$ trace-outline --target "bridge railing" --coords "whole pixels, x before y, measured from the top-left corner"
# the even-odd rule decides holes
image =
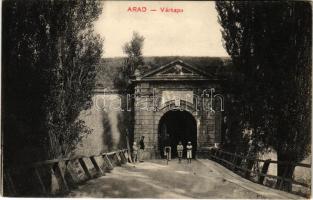
[[[269,159],[265,160],[241,155],[234,153],[224,151],[216,148],[212,148],[209,155],[210,159],[211,159],[221,164],[235,172],[240,175],[250,180],[266,186],[274,187],[281,190],[283,189],[283,183],[288,182],[294,185],[300,186],[305,188],[304,191],[300,190],[296,193],[300,195],[305,196],[309,195],[311,184],[310,186],[311,181],[305,182],[301,182],[294,179],[287,178],[287,173],[292,169],[296,167],[308,168],[309,171],[312,165],[308,164],[289,162],[277,161]],[[282,176],[280,176],[269,174],[270,165],[286,165],[285,170]],[[265,180],[266,178],[270,179],[275,180],[275,184],[265,184]]]
[[[81,184],[91,179],[104,175],[115,167],[131,161],[129,153],[127,149],[123,149],[112,152],[89,156],[81,156],[70,158],[64,158],[49,160],[28,164],[24,164],[5,170],[3,175],[4,181],[4,196],[55,196],[67,194],[72,189],[77,188],[79,184]]]

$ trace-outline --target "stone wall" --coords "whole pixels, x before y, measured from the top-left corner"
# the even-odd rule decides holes
[[[157,158],[160,154],[158,148],[158,128],[161,117],[168,111],[175,108],[174,101],[162,103],[162,91],[191,91],[196,96],[200,97],[204,89],[215,88],[215,93],[221,93],[220,87],[217,83],[197,82],[194,83],[190,82],[177,83],[173,82],[161,83],[140,83],[135,88],[135,93],[136,97],[134,103],[134,108],[129,105],[129,109],[135,109],[134,114],[127,111],[125,99],[127,99],[127,95],[110,94],[98,92],[93,97],[93,104],[91,108],[85,111],[81,112],[79,118],[84,120],[87,126],[92,129],[92,133],[83,138],[81,144],[77,146],[74,155],[90,155],[108,151],[120,148],[126,148],[126,129],[131,130],[128,123],[133,123],[134,131],[129,133],[129,138],[130,142],[134,141],[139,142],[141,136],[145,136],[145,141],[146,149],[144,158]],[[197,125],[197,149],[198,153],[207,152],[208,148],[221,141],[221,134],[222,112],[218,111],[214,113],[202,108],[203,104],[210,104],[209,99],[195,101],[195,97],[192,102],[181,100],[181,109],[191,113],[195,120]]]
[[[123,112],[118,109],[119,100],[122,96],[115,94],[111,94],[97,93],[92,97],[93,103],[91,108],[80,113],[79,119],[84,120],[86,125],[93,130],[91,134],[84,136],[81,142],[77,147],[74,152],[75,155],[93,155],[118,149],[119,147],[124,148],[126,147],[125,140],[125,134],[120,129],[123,125],[121,120],[123,117]],[[115,109],[108,109],[109,105],[110,106]]]

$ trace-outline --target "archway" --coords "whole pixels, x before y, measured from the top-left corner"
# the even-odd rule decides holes
[[[193,116],[189,112],[185,111],[175,110],[170,110],[163,115],[159,121],[158,132],[159,150],[162,158],[164,158],[163,150],[166,145],[170,145],[172,149],[172,158],[177,157],[177,153],[176,146],[180,140],[184,146],[183,157],[186,157],[186,146],[188,141],[191,141],[193,148],[193,158],[195,158],[196,151],[197,147],[197,130],[196,121]]]

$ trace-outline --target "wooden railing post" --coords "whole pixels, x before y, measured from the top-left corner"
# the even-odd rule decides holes
[[[239,173],[241,169],[240,168],[242,165],[243,158],[241,153],[239,156],[239,159],[236,160],[236,166],[238,166],[239,168]],[[238,167],[236,167],[236,168],[237,168]]]
[[[287,174],[289,171],[290,170],[292,170],[293,165],[291,164],[292,165],[286,164],[286,166],[281,180],[279,185],[279,189],[282,190],[283,188],[283,184],[285,181]]]
[[[64,176],[66,181],[67,181],[69,187],[72,188],[77,188],[77,182],[79,182],[78,180],[74,178],[74,176],[71,171],[69,167],[71,164],[70,160],[66,160],[65,163],[66,168]]]
[[[226,161],[230,161],[231,159],[230,160],[230,155],[229,154],[225,154],[225,159]],[[228,163],[226,163],[229,168],[231,168],[232,167],[230,163],[226,162]]]
[[[214,160],[217,161],[217,157],[216,159],[217,156],[217,152],[218,153],[216,149],[214,147],[212,150],[213,152]]]
[[[215,153],[214,152],[215,160],[215,161],[219,162],[218,158],[219,154],[218,150],[216,149],[214,149]]]
[[[213,153],[213,148],[211,148],[210,150],[209,148],[208,154],[208,158],[210,159],[214,158],[212,157]]]
[[[219,156],[221,160],[223,159],[224,155],[223,157],[223,153],[224,152],[220,151],[219,150],[220,154]],[[222,161],[222,162],[223,162],[224,161]]]
[[[121,158],[123,164],[127,163],[128,162],[126,156],[125,158],[124,150],[120,150],[122,151],[119,151],[119,154]]]
[[[42,180],[42,179],[38,170],[37,167],[34,167],[34,169],[35,175],[38,181],[40,189],[41,189],[41,193],[44,194],[48,193],[47,192],[46,188],[43,181]]]
[[[112,170],[114,167],[107,155],[108,154],[103,154],[102,156],[105,162],[106,163],[109,170]]]
[[[262,174],[267,174],[269,167],[271,159],[267,159],[263,164],[261,171]],[[265,177],[264,175],[260,175],[259,179],[259,183],[263,185],[263,184]]]
[[[234,172],[236,170],[236,166],[237,156],[235,153],[231,162],[233,164],[232,169]]]
[[[99,174],[103,175],[104,174],[102,170],[97,163],[93,155],[92,157],[91,155],[90,159],[94,167]]]
[[[244,167],[246,170],[244,172],[245,173],[243,173],[245,178],[248,179],[250,178],[250,172],[248,171],[246,171],[248,168],[249,170],[249,163],[248,156],[245,155],[243,159],[244,161]]]
[[[120,157],[117,151],[116,153],[115,151],[114,156],[116,157],[117,161],[117,165],[120,166],[121,166],[122,162]]]
[[[65,192],[69,191],[69,189],[66,181],[64,177],[64,173],[62,171],[60,167],[59,162],[55,163],[52,166],[52,168],[55,174],[59,184],[62,189],[63,192]]]
[[[84,160],[82,159],[84,158],[79,158],[78,160],[86,175],[90,180],[92,177],[86,165]]]

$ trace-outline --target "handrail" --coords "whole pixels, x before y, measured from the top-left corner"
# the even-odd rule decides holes
[[[74,188],[79,184],[89,179],[90,179],[105,175],[105,171],[109,171],[116,167],[131,161],[128,149],[122,149],[116,151],[88,156],[77,156],[69,158],[61,158],[29,163],[20,164],[4,171],[4,180],[6,184],[5,195],[8,196],[23,196],[23,193],[18,189],[19,182],[13,178],[17,175],[22,176],[26,174],[27,178],[31,179],[35,186],[32,187],[35,196],[53,196],[68,193],[70,189]],[[51,186],[45,178],[54,176],[56,179],[59,187],[59,191],[51,191]],[[84,175],[82,179],[79,174],[77,166]],[[88,167],[86,162],[88,159],[91,163],[93,165]],[[103,161],[99,163],[100,160],[97,161],[98,157]],[[76,161],[76,165],[71,163]]]
[[[125,151],[129,151],[126,149],[121,149],[123,150],[118,150],[111,152],[105,153],[101,153],[96,155],[84,156],[74,156],[70,158],[67,157],[63,158],[52,159],[43,161],[40,161],[32,163],[19,163],[19,165],[18,166],[14,166],[13,168],[17,168],[24,167],[22,168],[33,167],[47,164],[51,164],[63,161],[70,161],[77,160],[83,158],[87,158],[87,159],[91,157],[96,157],[106,155],[113,155],[120,152]]]
[[[225,165],[231,169],[231,170],[236,171],[240,174],[240,170],[244,172],[244,177],[250,179],[251,174],[258,175],[258,183],[264,185],[265,177],[276,179],[276,183],[275,188],[282,190],[283,188],[283,183],[286,182],[297,185],[300,185],[307,188],[311,188],[309,184],[297,181],[293,179],[287,178],[287,173],[288,167],[298,167],[311,168],[311,164],[307,164],[292,162],[280,161],[272,160],[268,159],[268,160],[259,159],[234,153],[228,152],[215,148],[211,148],[209,157],[213,160]],[[276,164],[287,165],[287,166],[282,176],[278,176],[267,174],[270,164]],[[263,163],[262,169],[255,171],[251,170],[255,164]],[[241,166],[243,163],[247,164],[247,161],[250,161],[250,169],[247,167]]]
[[[298,163],[294,162],[280,161],[271,160],[270,163],[281,164],[286,165],[284,164],[289,165],[294,165],[304,167],[311,168],[311,165],[310,164]],[[223,153],[238,157],[243,158],[248,160],[252,160],[260,162],[264,162],[267,160],[252,158],[254,157],[248,157],[243,155],[239,155],[234,153],[228,152],[218,149],[218,151],[223,152]]]

